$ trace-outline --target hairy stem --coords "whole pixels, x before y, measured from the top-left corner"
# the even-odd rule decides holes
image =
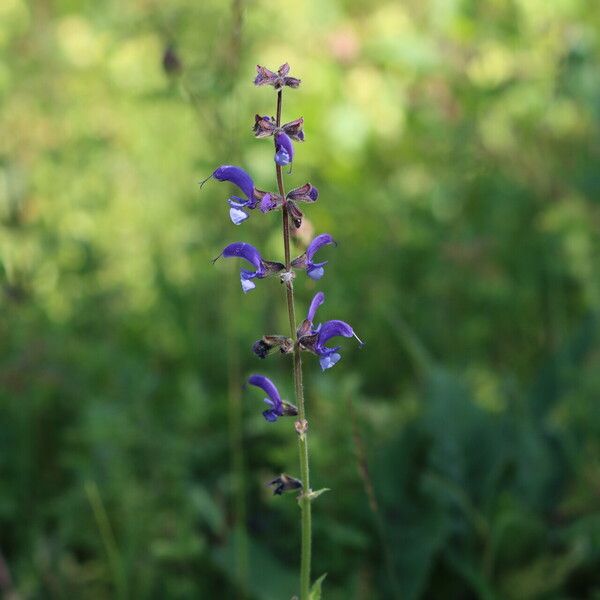
[[[301,518],[301,557],[300,580],[300,600],[308,600],[310,588],[311,554],[311,503],[308,495],[310,491],[308,449],[307,431],[298,434],[298,442],[301,476],[303,491],[300,498]],[[294,342],[293,371],[296,403],[298,408],[298,418],[301,423],[305,421],[306,415],[304,401],[302,365],[300,350]],[[281,166],[276,164],[276,173],[279,193],[284,199],[282,214],[282,223],[286,272],[291,270],[290,245],[290,231],[289,218],[285,195]],[[293,340],[297,341],[293,278],[285,283],[288,314],[290,327],[290,334]],[[278,90],[277,98],[276,124],[279,128],[281,121],[282,97],[282,90]]]

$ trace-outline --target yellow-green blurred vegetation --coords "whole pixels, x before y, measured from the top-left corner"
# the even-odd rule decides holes
[[[272,143],[252,138],[253,115],[274,113],[274,91],[252,86],[256,63],[275,68],[287,60],[303,85],[284,92],[283,121],[305,116],[306,142],[298,145],[289,187],[310,181],[320,189],[320,200],[305,211],[315,232],[331,232],[340,246],[322,252],[330,264],[319,286],[302,275],[296,280],[299,316],[317,288],[328,295],[319,317],[347,320],[367,343],[361,351],[348,341],[340,364],[324,374],[310,355],[305,361],[313,485],[332,489],[314,503],[314,577],[326,572],[324,599],[600,599],[600,3],[590,0],[216,0],[132,1],[1,0],[0,22],[0,591],[22,599],[205,598],[289,599],[297,589],[299,514],[294,496],[272,497],[264,483],[282,471],[298,474],[295,435],[289,421],[264,422],[260,397],[241,386],[254,370],[268,374],[291,400],[291,362],[276,355],[261,363],[249,350],[262,333],[286,333],[284,295],[276,279],[264,280],[245,297],[239,288],[236,263],[210,261],[231,241],[249,241],[274,261],[282,254],[279,216],[255,214],[239,228],[229,223],[226,183],[197,184],[222,163],[243,165],[261,189],[275,189]]]

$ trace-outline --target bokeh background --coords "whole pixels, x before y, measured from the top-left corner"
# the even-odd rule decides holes
[[[284,121],[304,115],[306,136],[287,186],[313,181],[322,194],[307,214],[315,232],[331,232],[340,246],[322,251],[331,262],[319,287],[303,276],[297,282],[299,315],[317,288],[328,295],[320,317],[348,320],[367,343],[362,350],[344,339],[343,361],[324,375],[310,355],[305,361],[314,486],[332,488],[315,502],[314,576],[327,572],[324,599],[600,599],[600,194],[600,4],[587,0],[253,0],[153,1],[1,0],[0,10],[0,588],[8,598],[239,598],[267,600],[289,599],[296,590],[300,516],[293,496],[273,497],[264,484],[282,471],[298,474],[296,442],[290,421],[264,422],[260,393],[242,388],[245,377],[258,369],[272,377],[289,399],[292,393],[290,363],[282,356],[260,362],[249,349],[263,333],[287,332],[284,296],[275,278],[243,297],[233,261],[210,262],[228,242],[254,242],[268,259],[281,260],[279,216],[254,214],[238,229],[227,220],[228,184],[196,184],[224,162],[243,165],[261,188],[274,189],[272,144],[252,137],[253,115],[274,113],[274,91],[252,86],[256,62],[274,68],[287,60],[303,85],[284,94]]]

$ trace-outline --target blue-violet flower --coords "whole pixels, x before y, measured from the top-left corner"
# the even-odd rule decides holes
[[[270,422],[275,422],[279,416],[295,416],[299,413],[297,409],[294,405],[282,400],[280,395],[276,387],[270,379],[265,376],[256,374],[249,377],[248,383],[261,389],[269,396],[263,400],[270,408],[262,412],[266,420]]]
[[[337,245],[331,235],[327,234],[320,234],[312,240],[304,253],[292,261],[291,264],[294,268],[302,268],[306,269],[307,275],[314,280],[318,280],[324,276],[324,267],[328,261],[325,261],[316,263],[312,260],[317,251],[323,246],[332,244]]]
[[[229,181],[238,187],[246,197],[245,199],[238,196],[232,196],[227,200],[230,207],[230,218],[234,224],[239,225],[248,218],[248,214],[245,209],[254,209],[260,199],[257,195],[258,190],[256,190],[253,180],[245,170],[239,167],[230,165],[224,165],[217,168],[208,178],[201,182],[201,187],[209,178],[214,178],[220,181]],[[267,194],[263,191],[262,194]]]
[[[341,346],[331,347],[326,346],[327,342],[334,337],[342,336],[348,338],[355,337],[362,347],[363,343],[348,323],[338,320],[331,320],[319,325],[315,327],[313,323],[317,309],[323,304],[325,297],[322,292],[318,292],[313,298],[310,304],[306,319],[302,322],[297,331],[298,343],[301,348],[311,352],[319,356],[320,365],[323,370],[331,368],[342,358],[339,352]]]
[[[242,289],[245,293],[256,287],[255,283],[251,280],[256,278],[261,279],[280,272],[285,269],[284,265],[277,262],[267,261],[262,258],[258,250],[253,246],[247,243],[237,242],[226,246],[222,252],[215,260],[215,261],[222,256],[226,258],[233,257],[243,258],[254,266],[256,270],[252,271],[242,268],[240,270],[240,278]]]

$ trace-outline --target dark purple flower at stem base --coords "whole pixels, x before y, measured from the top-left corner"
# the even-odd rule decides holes
[[[322,247],[326,245],[337,245],[337,244],[330,234],[321,234],[314,238],[304,253],[293,260],[290,264],[295,268],[302,268],[306,269],[307,275],[314,280],[318,280],[322,278],[324,274],[324,267],[328,261],[325,261],[316,263],[312,260],[317,251]]]
[[[248,383],[261,389],[267,394],[268,398],[263,399],[270,408],[264,411],[263,415],[266,420],[270,422],[275,422],[279,416],[296,416],[298,412],[295,406],[285,401],[282,401],[279,393],[276,387],[270,379],[265,376],[256,374],[249,377]]]
[[[279,90],[286,86],[293,88],[297,88],[302,80],[288,76],[290,69],[289,64],[285,63],[280,66],[276,74],[265,67],[257,65],[257,75],[254,81],[255,85],[259,86],[264,85],[272,85],[277,90]]]
[[[310,304],[306,319],[300,325],[297,331],[298,343],[301,348],[311,352],[319,356],[319,360],[322,371],[332,367],[341,359],[341,355],[339,354],[340,346],[332,347],[325,346],[327,342],[334,337],[355,337],[362,347],[363,343],[358,337],[350,325],[340,320],[331,320],[315,327],[313,322],[317,310],[324,303],[325,297],[322,292],[318,292],[313,298]]]
[[[246,197],[245,199],[238,196],[231,196],[228,200],[230,207],[230,218],[234,224],[239,225],[248,218],[248,214],[245,209],[254,209],[257,203],[255,195],[255,189],[253,180],[246,171],[239,167],[230,165],[224,165],[219,167],[206,179],[199,184],[203,186],[209,179],[214,178],[220,181],[228,181],[237,186],[243,193]]]
[[[231,258],[236,257],[243,258],[255,267],[255,271],[251,271],[244,268],[240,269],[240,278],[242,289],[245,293],[256,287],[252,280],[256,278],[261,279],[279,272],[285,269],[284,265],[280,263],[264,260],[256,248],[248,243],[236,242],[225,247],[221,254],[213,262],[222,256],[226,258]]]
[[[294,150],[292,142],[289,136],[283,132],[278,132],[275,136],[275,147],[276,151],[275,156],[275,162],[280,166],[285,166],[293,162]]]

